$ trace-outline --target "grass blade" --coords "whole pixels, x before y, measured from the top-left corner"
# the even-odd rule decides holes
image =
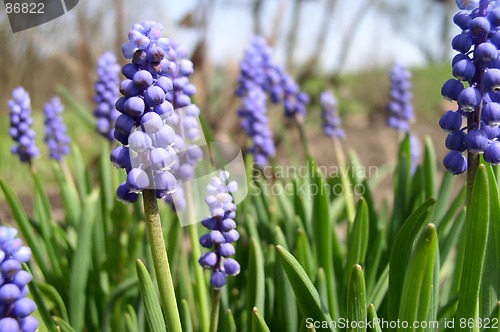
[[[389,320],[396,320],[400,305],[401,294],[402,290],[408,263],[411,253],[411,249],[415,238],[424,224],[426,219],[429,214],[431,209],[435,203],[435,199],[429,199],[416,209],[404,223],[401,229],[397,235],[392,248],[390,260],[389,280],[388,303]]]
[[[259,243],[257,242],[255,238],[250,238],[250,254],[249,258],[247,283],[248,287],[247,292],[248,292],[247,303],[247,313],[251,313],[254,307],[258,307],[264,310],[265,306],[265,281],[264,260],[262,250]],[[252,327],[252,320],[248,318],[248,331],[250,331]]]
[[[436,228],[433,224],[429,224],[420,236],[409,264],[407,272],[405,276],[402,292],[398,319],[409,322],[409,326],[398,328],[398,331],[426,331],[422,328],[416,329],[412,323],[416,321],[421,322],[427,321],[430,307],[433,290],[433,278],[435,270],[435,261],[438,245]]]
[[[253,307],[252,322],[252,332],[270,332],[270,330],[263,318],[259,313],[257,307]]]
[[[479,165],[476,175],[472,191],[472,195],[467,209],[465,225],[465,253],[460,284],[460,290],[457,310],[455,316],[456,320],[463,318],[467,319],[476,318],[480,284],[482,274],[488,234],[488,226],[490,218],[490,194],[487,171],[484,165]],[[468,331],[474,330],[471,328],[464,329]]]
[[[136,259],[136,266],[137,274],[139,282],[139,286],[141,293],[143,302],[145,309],[146,317],[149,327],[152,332],[166,332],[165,322],[163,317],[159,300],[154,287],[153,282],[145,266],[140,259]]]
[[[94,191],[85,201],[84,206],[86,213],[82,215],[82,219],[80,223],[78,242],[76,251],[73,258],[73,263],[71,273],[69,305],[69,312],[71,325],[78,331],[82,331],[85,325],[85,313],[86,293],[87,283],[91,262],[92,243],[95,215],[97,209],[96,205],[98,196],[98,191]]]
[[[347,304],[347,319],[352,322],[365,322],[367,319],[367,310],[366,293],[366,289],[363,271],[361,265],[355,264],[352,271],[348,289]],[[356,328],[352,328],[348,331],[366,331],[366,326],[359,326]]]
[[[332,320],[325,306],[321,302],[318,292],[304,270],[293,256],[293,255],[280,246],[277,246],[277,250],[280,258],[280,262],[291,284],[301,311],[305,317],[310,318],[314,321],[330,321]],[[318,331],[324,330],[335,331],[331,328],[325,329],[319,328]]]

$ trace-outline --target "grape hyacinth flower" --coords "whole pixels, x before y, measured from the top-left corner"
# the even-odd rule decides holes
[[[60,161],[64,155],[68,154],[70,150],[69,147],[70,140],[67,134],[66,128],[60,115],[64,111],[64,107],[59,98],[53,97],[49,102],[44,105],[44,109],[45,119],[44,123],[46,127],[45,130],[45,139],[50,151],[50,157],[55,160]]]
[[[10,109],[10,136],[16,143],[12,148],[12,153],[19,155],[21,161],[30,164],[33,158],[38,156],[40,152],[35,143],[36,132],[31,127],[32,123],[31,112],[31,106],[30,97],[27,91],[21,87],[17,87],[12,92],[12,98],[7,102]]]
[[[187,52],[177,41],[170,40],[169,49],[165,56],[168,60],[170,65],[164,75],[170,79],[172,83],[171,89],[166,95],[166,100],[172,104],[174,110],[170,116],[166,118],[166,123],[172,127],[176,133],[174,149],[178,155],[178,162],[172,166],[172,173],[179,182],[186,182],[193,179],[196,167],[198,163],[203,157],[203,151],[195,142],[201,138],[201,128],[198,120],[200,112],[199,108],[194,104],[192,104],[191,98],[196,92],[196,87],[188,79],[194,73],[193,63],[187,57]],[[177,193],[166,195],[166,200],[175,210],[184,210],[186,203],[183,189],[179,185]]]
[[[396,63],[389,75],[391,83],[390,99],[392,99],[387,106],[389,114],[387,121],[387,125],[401,132],[405,132],[409,131],[409,122],[414,119],[414,114],[412,102],[411,81],[411,74],[403,64]]]
[[[171,171],[174,164],[178,163],[178,156],[173,147],[177,143],[175,130],[166,122],[175,113],[171,102],[166,99],[167,94],[172,93],[173,81],[165,75],[172,65],[165,55],[170,51],[170,41],[162,36],[163,26],[155,21],[145,21],[140,24],[134,24],[128,35],[129,42],[122,45],[122,51],[125,58],[132,60],[121,68],[125,78],[118,87],[122,96],[116,102],[115,107],[121,114],[116,119],[113,137],[123,145],[118,146],[111,152],[110,159],[116,167],[125,169],[127,173],[126,181],[119,185],[116,192],[118,200],[132,203],[138,201],[138,196],[142,193],[145,220],[148,230],[148,235],[160,298],[160,302],[164,313],[167,331],[181,331],[182,329],[163,233],[157,200],[176,190],[177,182]]]
[[[127,180],[118,186],[116,194],[120,201],[134,203],[138,198],[138,194],[147,189],[154,189],[158,198],[163,197],[175,190],[176,180],[170,171],[173,165],[178,162],[178,156],[173,147],[176,142],[176,135],[173,129],[166,122],[169,117],[173,115],[173,106],[166,98],[166,94],[172,91],[173,86],[172,81],[164,75],[170,66],[170,62],[166,59],[165,54],[170,50],[169,39],[161,37],[163,27],[159,23],[148,21],[139,24],[135,24],[129,32],[129,42],[123,45],[122,50],[125,58],[133,60],[122,67],[122,72],[126,78],[120,84],[120,91],[123,96],[118,99],[115,106],[120,113],[115,122],[114,136],[122,145],[117,147],[112,151],[110,159],[117,168],[124,168],[127,172]]]
[[[243,98],[243,103],[238,112],[241,119],[241,125],[249,137],[251,137],[253,141],[253,145],[250,149],[250,151],[254,156],[255,163],[263,167],[268,164],[268,160],[276,154],[275,146],[272,137],[272,133],[268,125],[268,121],[266,103],[266,95],[260,88],[253,88]]]
[[[30,259],[31,251],[29,247],[23,246],[22,240],[16,237],[17,230],[4,226],[0,226],[0,331],[33,332],[38,330],[39,323],[37,319],[31,315],[36,309],[36,305],[31,299],[27,298],[28,288],[27,284],[32,281],[32,276],[22,268],[22,263],[26,263]]]
[[[331,137],[335,137],[341,139],[345,139],[345,133],[341,126],[341,120],[338,114],[337,107],[337,102],[333,94],[328,91],[323,91],[320,97],[320,101],[322,112],[323,126],[323,130],[325,135]]]
[[[97,124],[96,129],[102,136],[110,140],[113,140],[114,123],[120,114],[115,108],[115,103],[118,99],[119,93],[118,89],[120,81],[118,76],[120,71],[120,67],[114,54],[110,52],[106,52],[98,59],[96,72],[97,74],[97,80],[95,84],[95,95],[94,100],[96,107],[93,114],[97,119]]]
[[[500,137],[500,59],[497,54],[500,47],[500,19],[500,9],[495,1],[482,0],[478,1],[465,1],[459,0],[456,5],[462,10],[454,16],[453,21],[463,31],[452,39],[452,48],[459,52],[452,60],[452,74],[456,77],[444,83],[441,92],[446,99],[456,101],[458,105],[458,109],[445,112],[439,122],[440,127],[448,133],[445,144],[450,151],[445,157],[443,161],[445,168],[453,174],[459,174],[464,172],[468,169],[470,160],[475,165],[479,163],[478,154],[484,154],[484,160],[490,164],[500,164],[500,145],[497,141]],[[469,162],[464,155],[465,150],[469,152],[470,157]],[[463,127],[463,119],[467,119],[467,124]],[[464,86],[464,82],[468,82],[468,87]]]
[[[200,265],[205,268],[213,271],[211,276],[210,283],[214,289],[219,289],[227,283],[227,276],[232,275],[237,275],[240,271],[240,265],[234,258],[228,258],[236,253],[234,247],[231,243],[239,239],[239,234],[236,229],[236,224],[234,220],[236,213],[236,207],[230,194],[237,190],[237,183],[234,181],[227,183],[229,176],[228,171],[221,171],[219,176],[214,176],[207,187],[207,196],[205,200],[210,210],[211,216],[204,219],[201,223],[211,231],[200,238],[200,243],[203,247],[214,250],[202,255],[199,261]]]

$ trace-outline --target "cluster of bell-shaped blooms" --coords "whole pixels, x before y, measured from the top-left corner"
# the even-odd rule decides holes
[[[22,240],[18,238],[16,229],[4,226],[0,226],[0,331],[7,332],[33,332],[38,330],[39,324],[38,320],[31,315],[36,309],[36,305],[32,300],[27,297],[28,291],[28,284],[32,281],[32,276],[22,268],[22,264],[28,262],[31,256],[31,251],[29,247],[23,246]]]
[[[70,146],[69,148],[70,139],[67,133],[66,127],[60,114],[64,111],[64,106],[58,97],[54,97],[44,105],[45,125],[45,142],[49,148],[50,156],[53,160],[61,161],[64,156],[70,152]]]
[[[98,59],[96,72],[97,76],[97,80],[95,84],[95,92],[94,101],[96,105],[95,109],[93,113],[97,120],[96,128],[99,134],[112,141],[114,137],[114,124],[117,118],[120,114],[115,108],[115,104],[119,96],[119,92],[118,89],[120,81],[119,79],[120,67],[114,54],[110,52],[106,52]]]
[[[452,60],[452,71],[454,78],[445,82],[441,91],[444,98],[458,102],[458,109],[445,112],[439,122],[440,127],[449,133],[444,144],[450,151],[445,157],[443,161],[445,167],[454,174],[459,174],[465,172],[469,166],[463,152],[468,151],[475,154],[484,154],[484,161],[495,165],[500,163],[500,112],[500,59],[499,55],[500,43],[500,9],[495,1],[484,0],[478,1],[470,1],[458,0],[457,5],[462,10],[454,16],[453,21],[462,31],[452,39],[452,48],[459,52]]]
[[[391,90],[390,91],[390,101],[387,106],[389,114],[387,121],[388,126],[402,132],[408,132],[410,127],[410,123],[414,118],[414,111],[412,102],[413,94],[412,96],[411,74],[407,67],[401,63],[396,63],[389,74]]]
[[[126,169],[128,179],[117,188],[117,196],[119,200],[126,202],[135,202],[138,198],[138,194],[147,189],[154,189],[158,198],[163,197],[174,190],[176,186],[176,179],[170,172],[174,164],[178,162],[178,156],[173,147],[176,143],[177,136],[173,129],[165,121],[174,114],[173,106],[166,98],[166,94],[173,90],[173,84],[171,79],[164,75],[170,66],[170,62],[165,56],[170,49],[170,41],[162,36],[162,26],[155,22],[147,21],[140,24],[135,24],[129,32],[129,42],[123,45],[122,50],[125,57],[132,61],[122,67],[122,73],[127,78],[120,83],[120,91],[123,96],[116,102],[116,109],[122,114],[116,119],[115,124],[114,136],[122,145],[115,148],[111,154],[111,160],[115,166]]]
[[[188,80],[194,71],[193,64],[187,57],[187,52],[180,44],[175,41],[171,40],[169,49],[166,56],[170,64],[168,70],[163,74],[173,82],[173,89],[166,94],[166,100],[172,104],[175,112],[166,119],[166,123],[172,127],[176,134],[175,143],[173,147],[178,155],[178,162],[173,166],[172,173],[179,182],[186,182],[194,178],[195,170],[197,164],[203,157],[203,151],[196,143],[202,136],[199,120],[200,109],[192,103],[191,98],[196,92],[196,87]],[[167,202],[169,202],[173,208],[180,210],[184,210],[186,203],[182,185],[178,186],[177,190],[166,197]]]
[[[340,139],[345,139],[345,133],[341,126],[341,119],[338,113],[337,105],[337,101],[334,95],[329,91],[326,90],[321,93],[320,98],[320,103],[322,111],[323,127],[323,131],[326,136],[339,138]]]
[[[22,87],[17,87],[12,92],[12,98],[7,102],[10,109],[10,129],[9,133],[11,137],[15,142],[15,145],[12,147],[11,152],[18,155],[21,161],[21,162],[30,163],[32,159],[38,156],[40,152],[35,143],[36,132],[31,128],[33,121],[31,117],[31,101],[28,92]]]
[[[254,37],[245,51],[245,55],[240,64],[240,73],[236,95],[242,98],[242,105],[238,111],[242,126],[253,142],[250,151],[254,156],[256,163],[262,166],[267,165],[269,159],[275,155],[275,147],[270,130],[266,104],[268,94],[274,104],[283,103],[286,118],[303,118],[306,114],[306,107],[309,101],[308,95],[302,91],[299,86],[285,70],[273,63],[270,49],[263,37]]]
[[[235,248],[231,243],[239,239],[240,235],[236,229],[236,224],[234,219],[236,215],[236,206],[233,202],[231,194],[237,190],[237,184],[234,180],[228,183],[229,173],[226,171],[221,171],[219,175],[212,178],[207,186],[207,194],[205,201],[209,207],[211,216],[204,219],[202,223],[211,232],[200,237],[200,244],[204,247],[213,250],[202,255],[198,262],[205,268],[212,270],[212,275],[210,281],[213,288],[218,289],[224,286],[227,282],[227,276],[232,275],[237,275],[240,271],[240,264],[234,259],[229,257],[235,255]]]

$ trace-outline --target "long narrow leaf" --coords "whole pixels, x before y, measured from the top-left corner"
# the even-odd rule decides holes
[[[295,294],[301,310],[305,317],[310,318],[314,321],[330,321],[332,320],[325,306],[321,302],[318,292],[308,277],[306,273],[295,258],[290,253],[280,246],[277,246],[277,250],[279,254],[281,264],[286,273]],[[317,331],[334,331],[334,329],[319,327]]]
[[[160,303],[157,295],[155,290],[153,282],[147,270],[142,261],[138,259],[136,262],[136,266],[137,274],[139,282],[139,287],[141,291],[142,299],[144,304],[148,325],[152,332],[166,332],[165,321],[164,321]]]

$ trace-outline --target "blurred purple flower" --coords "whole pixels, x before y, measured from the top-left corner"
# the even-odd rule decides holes
[[[97,130],[101,135],[110,140],[113,140],[114,123],[120,113],[115,108],[115,104],[118,98],[119,93],[118,89],[119,85],[119,77],[120,67],[117,62],[115,55],[110,52],[106,52],[97,60],[97,80],[95,84],[95,93],[94,100],[96,107],[93,113],[97,119]]]
[[[31,160],[39,155],[39,150],[35,144],[36,133],[31,127],[32,123],[31,112],[31,106],[30,97],[27,91],[21,87],[17,87],[12,92],[12,98],[7,102],[10,109],[10,129],[9,134],[16,144],[11,148],[11,153],[19,155],[21,162],[31,163]]]
[[[337,101],[334,96],[330,91],[321,92],[320,101],[322,112],[323,126],[323,130],[325,135],[331,137],[336,137],[340,139],[345,138],[345,133],[341,126],[341,119],[338,113],[337,108]]]
[[[49,148],[51,158],[55,160],[60,161],[64,156],[70,152],[69,144],[71,139],[67,136],[67,131],[60,114],[64,111],[64,107],[59,98],[53,97],[49,102],[44,105],[45,122],[45,141]]]

